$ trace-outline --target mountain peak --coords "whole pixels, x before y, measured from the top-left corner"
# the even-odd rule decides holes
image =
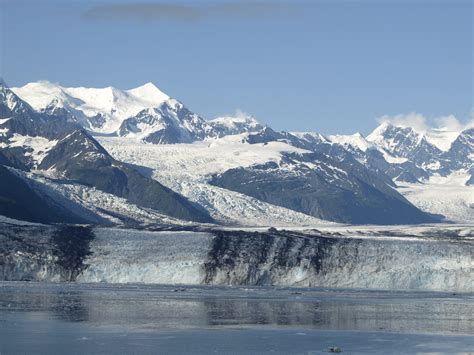
[[[382,134],[388,129],[391,127],[395,127],[388,121],[383,121],[380,125],[375,128],[366,138],[370,141],[369,137],[374,136],[378,136]]]
[[[373,130],[366,138],[367,141],[371,142],[376,143],[384,141],[387,137],[386,136],[387,134],[392,135],[393,131],[397,131],[401,129],[408,129],[412,131],[414,132],[412,133],[418,133],[413,130],[413,128],[404,126],[397,126],[388,121],[383,121],[380,125]]]
[[[156,86],[153,83],[149,82],[137,87],[133,89],[127,90],[127,93],[146,101],[152,102],[158,105],[167,100],[171,98]]]
[[[95,132],[106,133],[111,133],[118,129],[124,120],[135,115],[145,108],[158,107],[171,98],[150,82],[131,90],[121,90],[110,86],[99,88],[77,87],[65,87],[46,81],[39,81],[27,84],[22,87],[12,89],[18,96],[30,104],[35,110],[40,111],[59,105],[72,112],[84,123],[86,128],[93,127]]]
[[[331,142],[339,144],[345,147],[351,146],[360,150],[364,152],[371,148],[372,144],[358,132],[354,134],[350,135],[330,135],[329,138]]]
[[[3,80],[4,79],[0,78],[0,118],[5,118],[9,116],[13,113],[17,113],[30,111],[31,109],[30,105],[25,102],[18,97],[8,86]]]
[[[152,90],[159,90],[157,86],[151,82],[148,82],[134,89],[137,89],[142,88]]]

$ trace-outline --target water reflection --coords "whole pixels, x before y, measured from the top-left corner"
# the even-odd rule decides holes
[[[96,326],[130,326],[139,329],[158,329],[268,326],[277,327],[299,327],[335,330],[373,330],[453,333],[474,334],[474,304],[472,295],[456,295],[429,293],[406,293],[341,291],[303,290],[297,292],[289,289],[228,289],[213,287],[174,288],[169,286],[108,286],[65,284],[4,283],[0,286],[0,314],[7,312],[44,312],[49,318],[69,322],[86,322]]]

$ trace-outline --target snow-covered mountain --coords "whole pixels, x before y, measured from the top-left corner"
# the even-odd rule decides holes
[[[171,98],[151,83],[129,90],[120,90],[112,87],[100,88],[68,88],[45,81],[40,81],[17,88],[12,88],[13,92],[32,106],[35,110],[52,115],[61,115],[79,124],[90,132],[128,137],[132,137],[138,140],[156,144],[187,143],[212,137],[220,137],[252,131],[256,131],[264,127],[252,117],[239,112],[234,116],[225,116],[207,121],[191,111],[180,102]]]
[[[445,177],[461,171],[472,175],[474,149],[473,145],[472,128],[457,131],[442,129],[432,129],[425,131],[420,131],[412,127],[398,125],[388,122],[384,122],[365,138],[359,133],[352,135],[339,135],[327,136],[332,143],[340,145],[370,169],[382,171],[395,181],[406,183],[420,183],[428,181],[432,177],[440,176]]]
[[[204,120],[184,107],[182,104],[174,100],[169,100],[155,108],[144,109],[134,116],[128,118],[123,121],[117,133],[119,136],[128,137],[134,137],[150,143],[159,144],[182,143],[189,143],[196,140],[200,140],[204,138],[209,128]]]
[[[192,112],[182,103],[168,96],[151,83],[130,90],[75,88],[67,88],[47,82],[37,82],[10,90],[3,84],[0,99],[0,162],[50,200],[59,199],[77,211],[84,207],[98,219],[149,222],[154,219],[162,221],[169,217],[200,221],[210,221],[209,214],[217,223],[264,225],[314,225],[330,221],[352,223],[409,223],[432,222],[439,218],[425,212],[443,215],[443,209],[422,202],[406,184],[427,184],[434,178],[460,174],[465,177],[463,185],[473,184],[473,129],[457,132],[441,129],[422,132],[412,127],[383,123],[365,138],[361,134],[324,136],[316,132],[277,132],[244,113],[207,120]],[[397,191],[397,186],[402,184],[408,200]],[[127,203],[132,211],[127,216]]]
[[[396,126],[385,121],[371,133],[367,136],[367,140],[372,143],[388,152],[392,155],[396,157],[404,158],[428,170],[438,170],[440,166],[440,162],[443,152],[436,146],[428,141],[424,134],[418,132],[411,127],[406,127]]]
[[[380,171],[386,174],[396,182],[399,191],[411,202],[423,210],[444,215],[453,221],[474,221],[474,128],[455,129],[440,128],[420,130],[413,127],[384,122],[365,138],[358,134],[351,136],[330,136],[331,141],[341,145],[349,152],[372,171]]]
[[[61,107],[74,115],[85,128],[95,132],[108,133],[113,133],[117,131],[124,120],[135,115],[144,109],[157,107],[171,98],[151,83],[129,90],[120,90],[112,87],[100,88],[86,88],[82,87],[68,88],[45,81],[26,84],[25,86],[11,89],[14,93],[27,102],[37,111],[50,111]]]

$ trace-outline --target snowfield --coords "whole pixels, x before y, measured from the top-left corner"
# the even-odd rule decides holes
[[[170,179],[178,177],[204,181],[210,175],[223,172],[231,168],[242,167],[273,161],[279,163],[282,152],[308,153],[308,151],[280,142],[271,142],[267,144],[250,144],[242,142],[247,138],[248,133],[228,136],[217,139],[211,139],[190,144],[147,144],[131,138],[117,137],[95,137],[117,160],[122,158],[126,162],[150,168],[157,171],[157,178]]]
[[[9,147],[25,147],[29,151],[24,155],[31,157],[34,163],[35,167],[39,165],[47,154],[58,142],[57,140],[49,140],[43,137],[38,136],[34,137],[20,135],[15,133],[9,140]]]

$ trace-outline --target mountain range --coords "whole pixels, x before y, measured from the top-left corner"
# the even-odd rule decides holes
[[[126,91],[111,88],[67,88],[47,82],[31,83],[19,88],[9,88],[3,81],[0,85],[0,194],[0,214],[13,218],[49,223],[62,222],[110,224],[174,223],[208,223],[248,225],[314,225],[333,222],[357,224],[408,224],[455,220],[448,209],[422,198],[435,181],[456,181],[456,191],[449,196],[462,196],[463,216],[471,215],[474,202],[465,196],[474,192],[474,127],[457,132],[441,131],[421,132],[413,127],[402,126],[384,122],[365,138],[362,134],[324,136],[316,132],[278,132],[245,115],[207,120],[190,110],[181,102],[168,96],[151,83]]]

